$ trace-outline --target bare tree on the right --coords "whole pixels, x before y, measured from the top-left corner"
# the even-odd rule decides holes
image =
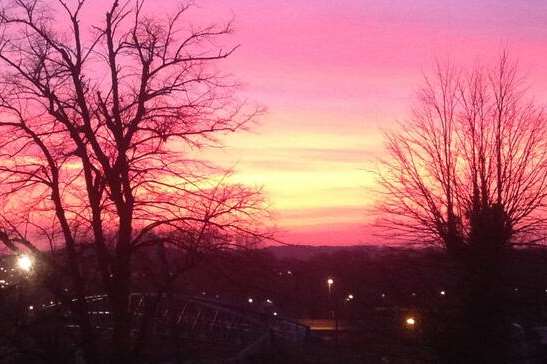
[[[503,220],[503,237],[496,242],[504,246],[527,243],[540,243],[545,240],[547,195],[547,124],[543,109],[528,95],[523,78],[519,74],[517,65],[504,52],[492,69],[477,67],[470,72],[459,71],[453,66],[442,67],[438,64],[433,77],[426,77],[424,86],[419,90],[412,116],[393,131],[386,133],[388,158],[383,161],[379,176],[384,193],[380,208],[382,216],[380,224],[399,238],[440,245],[451,251],[457,251],[471,245],[475,232],[473,222],[479,222],[478,214],[486,209],[498,210]]]
[[[541,244],[545,242],[547,227],[547,122],[543,109],[530,98],[516,65],[504,52],[493,69],[475,67],[471,72],[461,71],[452,66],[442,67],[438,64],[434,76],[425,78],[425,84],[419,91],[412,118],[387,135],[387,157],[379,174],[385,194],[380,208],[383,219],[381,223],[391,236],[441,246],[453,260],[464,283],[460,293],[463,304],[457,311],[461,316],[456,320],[438,325],[452,325],[445,333],[431,335],[440,345],[439,354],[443,362],[470,362],[493,363],[505,362],[511,354],[510,343],[513,328],[508,297],[507,270],[511,248],[517,245]]]

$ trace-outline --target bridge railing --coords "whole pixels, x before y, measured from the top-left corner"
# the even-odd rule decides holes
[[[138,336],[142,327],[143,320],[149,320],[148,332],[161,341],[166,338],[191,342],[195,344],[204,343],[208,347],[223,346],[239,352],[251,352],[254,348],[263,347],[263,342],[269,342],[273,338],[289,343],[300,344],[304,342],[308,336],[309,328],[297,322],[268,314],[253,311],[197,297],[178,294],[161,296],[150,294],[135,293],[130,295],[130,307],[132,332]],[[95,295],[86,297],[89,316],[94,327],[108,333],[113,327],[113,316],[109,309],[108,295]]]

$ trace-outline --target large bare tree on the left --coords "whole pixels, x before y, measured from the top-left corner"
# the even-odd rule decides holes
[[[187,21],[189,6],[183,5],[168,16],[160,18],[147,16],[142,1],[121,3],[114,1],[98,19],[84,19],[91,25],[83,26],[82,16],[94,3],[83,1],[15,0],[3,3],[0,15],[0,176],[2,203],[2,241],[13,251],[27,250],[50,271],[45,283],[72,312],[80,328],[84,354],[89,363],[98,361],[94,328],[88,316],[85,299],[90,283],[84,271],[81,254],[85,240],[92,250],[102,289],[108,295],[113,315],[112,362],[121,362],[131,352],[129,298],[132,285],[132,259],[139,247],[152,245],[162,233],[179,237],[193,247],[200,244],[230,244],[257,239],[234,239],[234,234],[258,235],[256,220],[263,206],[259,193],[243,186],[227,184],[222,172],[199,159],[199,150],[219,143],[219,135],[239,130],[253,120],[259,110],[239,101],[235,96],[236,83],[218,72],[217,63],[232,54],[236,47],[221,47],[225,36],[232,32],[231,24],[193,25]],[[55,281],[58,276],[68,277],[69,287],[60,287]]]

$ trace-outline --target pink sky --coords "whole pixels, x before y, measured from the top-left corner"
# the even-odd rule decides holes
[[[382,128],[389,128],[397,120],[404,120],[412,101],[414,91],[420,84],[423,73],[430,70],[436,58],[464,65],[476,62],[488,63],[507,47],[529,76],[538,99],[546,97],[547,76],[544,70],[547,57],[547,3],[543,1],[400,0],[384,1],[349,0],[197,0],[196,19],[226,20],[234,16],[236,32],[232,40],[242,46],[222,67],[243,82],[242,96],[266,106],[268,112],[251,132],[229,136],[224,151],[211,155],[220,163],[235,167],[238,173],[233,179],[247,184],[263,186],[280,229],[279,238],[290,243],[313,244],[353,244],[378,242],[367,225],[373,218],[370,213],[375,187],[373,172],[374,161],[382,152]],[[159,3],[149,0],[148,10],[168,10],[178,2],[173,0]],[[106,0],[100,0],[93,4],[93,10],[99,9]]]
[[[377,242],[367,225],[372,219],[369,212],[375,187],[373,174],[369,171],[382,149],[381,128],[389,128],[395,120],[403,120],[409,109],[414,90],[420,85],[422,74],[430,69],[435,59],[451,59],[460,64],[477,62],[488,63],[506,46],[531,78],[533,88],[540,89],[547,85],[544,67],[547,51],[547,3],[540,1],[350,1],[303,0],[283,1],[232,0],[199,2],[203,9],[214,9],[219,16],[234,14],[237,31],[233,39],[242,46],[228,63],[229,69],[245,84],[244,95],[266,106],[268,111],[253,132],[228,138],[227,152],[221,157],[236,166],[239,181],[264,186],[281,231],[279,237],[290,243],[315,244],[353,244]],[[537,97],[547,96],[537,91]]]
[[[540,1],[339,1],[268,1],[233,0],[221,2],[207,1],[199,3],[203,7],[235,15],[237,32],[234,37],[242,46],[229,62],[230,70],[245,83],[244,94],[268,107],[268,113],[252,133],[229,138],[226,158],[235,163],[240,181],[264,186],[277,217],[277,225],[284,231],[278,236],[290,243],[317,244],[352,244],[377,242],[366,225],[372,218],[369,211],[375,186],[373,174],[369,170],[382,150],[381,129],[390,127],[395,120],[403,120],[409,109],[414,90],[420,85],[422,74],[430,69],[435,59],[451,59],[460,64],[477,62],[488,63],[506,46],[531,78],[533,88],[540,89],[547,85],[544,66],[547,53],[547,3]],[[537,91],[537,97],[547,96]]]

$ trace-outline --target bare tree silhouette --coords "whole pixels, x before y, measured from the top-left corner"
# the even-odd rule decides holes
[[[484,363],[506,362],[511,327],[508,323],[505,267],[510,249],[516,245],[542,244],[546,238],[547,170],[547,122],[542,108],[529,99],[516,65],[504,52],[493,69],[476,67],[470,72],[459,71],[451,65],[442,68],[439,64],[433,77],[426,77],[424,86],[419,92],[412,118],[395,131],[387,133],[387,149],[389,154],[380,173],[380,182],[384,189],[385,202],[379,208],[386,218],[380,224],[401,238],[441,246],[457,262],[466,285],[459,319],[450,340],[456,350],[443,359],[447,362],[461,362],[462,354]]]
[[[499,59],[497,66],[491,69],[477,67],[470,72],[459,71],[453,66],[442,67],[438,64],[434,76],[425,78],[425,84],[419,91],[412,118],[400,124],[400,128],[386,134],[388,157],[383,162],[379,175],[384,194],[379,208],[385,217],[379,223],[400,238],[441,245],[451,251],[467,246],[471,242],[473,217],[480,210],[497,206],[506,218],[504,225],[505,236],[499,244],[539,243],[545,239],[545,209],[547,201],[547,154],[546,135],[547,125],[542,108],[529,99],[515,63],[504,53]]]
[[[203,147],[220,144],[216,136],[241,130],[261,111],[237,100],[233,94],[238,85],[217,71],[215,64],[232,54],[237,47],[221,48],[221,37],[232,33],[232,24],[193,26],[186,21],[189,5],[183,5],[167,18],[154,18],[144,14],[142,0],[132,6],[114,1],[103,18],[88,31],[80,27],[84,0],[69,3],[64,1],[16,0],[1,9],[0,59],[2,66],[0,97],[0,179],[2,183],[3,213],[2,242],[15,251],[28,250],[52,272],[46,283],[77,317],[88,362],[96,362],[95,334],[88,317],[84,297],[88,291],[89,282],[82,269],[82,241],[91,241],[102,286],[108,295],[114,319],[112,343],[113,361],[120,362],[130,353],[128,300],[132,284],[132,258],[138,249],[153,244],[178,244],[180,249],[206,245],[210,249],[235,245],[234,235],[259,236],[263,205],[259,191],[226,182],[226,173],[195,157]],[[55,278],[61,275],[70,277],[70,288],[59,287]]]

